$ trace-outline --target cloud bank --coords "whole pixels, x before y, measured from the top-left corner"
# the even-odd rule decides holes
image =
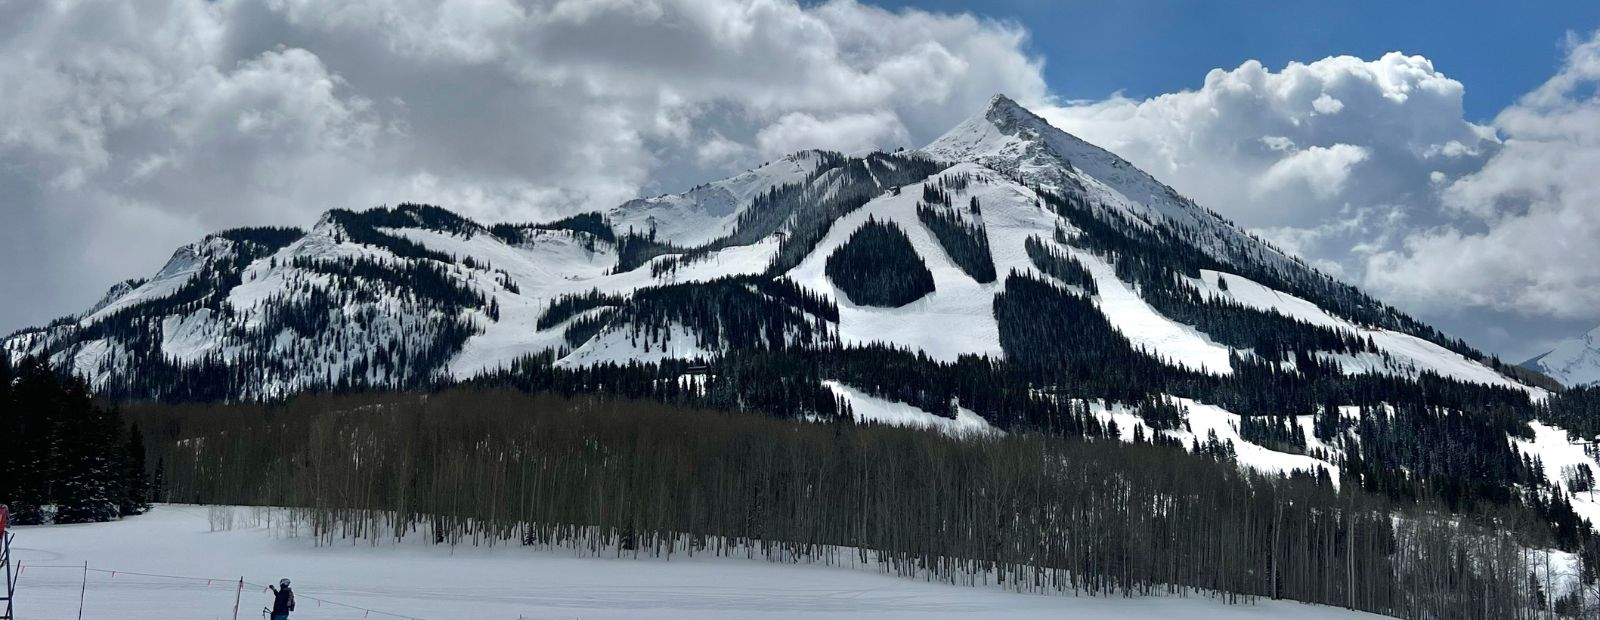
[[[1373,255],[1369,268],[1370,280],[1381,289],[1426,306],[1467,305],[1562,318],[1595,319],[1600,310],[1600,187],[1595,178],[1600,168],[1600,99],[1595,88],[1600,84],[1600,32],[1586,39],[1570,38],[1565,63],[1559,73],[1500,113],[1492,123],[1505,138],[1503,146],[1480,170],[1452,181],[1440,192],[1449,223],[1408,235],[1401,248]]]
[[[334,3],[303,0],[250,0],[147,2],[41,0],[0,6],[0,187],[6,188],[4,232],[0,232],[0,290],[28,292],[0,308],[0,329],[36,323],[89,303],[110,283],[153,271],[173,248],[219,228],[244,225],[308,225],[324,209],[412,201],[436,202],[486,220],[520,220],[613,205],[640,194],[675,191],[801,148],[857,149],[910,145],[932,138],[1000,91],[1038,102],[1048,96],[1038,61],[1023,52],[1027,34],[1017,26],[969,17],[887,11],[841,0],[804,8],[792,0],[449,0],[355,0]]]
[[[1585,38],[1570,36],[1564,63],[1556,75],[1485,125],[1465,120],[1461,106],[1466,86],[1444,75],[1425,57],[1391,53],[1373,61],[1336,56],[1272,71],[1251,60],[1233,70],[1211,70],[1200,88],[1141,100],[1122,98],[1063,104],[1046,114],[1056,124],[1119,153],[1189,195],[1330,272],[1491,349],[1519,358],[1539,352],[1551,341],[1600,324],[1600,187],[1591,178],[1600,166],[1600,32]]]
[[[1232,70],[1211,70],[1200,88],[1137,101],[1120,97],[1057,107],[1047,115],[1056,124],[1116,152],[1199,201],[1342,277],[1360,279],[1366,256],[1389,246],[1398,229],[1438,223],[1437,184],[1478,169],[1500,147],[1492,129],[1463,120],[1464,85],[1437,71],[1426,57],[1391,53],[1371,62],[1345,56],[1289,65],[1276,73],[1251,60]]]

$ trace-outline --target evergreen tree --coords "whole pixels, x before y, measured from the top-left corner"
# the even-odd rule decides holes
[[[59,464],[54,496],[57,504],[56,523],[78,523],[106,521],[121,515],[119,507],[125,497],[126,471],[122,456],[124,446],[117,441],[121,428],[120,417],[115,410],[95,406],[81,381],[71,380],[64,387],[61,401],[63,422],[60,427],[57,457]]]
[[[827,277],[856,304],[886,307],[904,306],[933,292],[935,287],[932,275],[902,229],[892,223],[879,221],[869,216],[868,220],[828,257],[825,267]]]
[[[151,482],[146,461],[146,451],[144,435],[138,423],[134,423],[129,430],[124,452],[125,473],[123,483],[123,491],[119,508],[120,516],[130,516],[145,513],[151,506]]]
[[[81,379],[59,377],[36,358],[24,359],[14,374],[9,364],[0,364],[0,421],[5,431],[0,437],[0,466],[5,467],[0,478],[0,503],[9,504],[15,524],[42,524],[53,516],[45,509],[55,505],[54,521],[61,523],[104,521],[120,516],[123,503],[143,498],[143,489],[131,494],[126,461],[129,448],[121,442],[123,423],[117,410],[96,405]]]

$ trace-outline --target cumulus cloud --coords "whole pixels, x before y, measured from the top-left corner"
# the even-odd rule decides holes
[[[1483,126],[1464,119],[1461,103],[1466,86],[1439,72],[1426,57],[1391,53],[1373,61],[1338,56],[1272,71],[1251,60],[1232,70],[1211,70],[1200,88],[1136,101],[1118,96],[1102,101],[1068,103],[1045,114],[1056,124],[1115,151],[1189,195],[1322,268],[1483,346],[1518,358],[1540,352],[1551,340],[1591,328],[1600,314],[1600,188],[1591,180],[1600,163],[1600,32],[1586,38],[1570,37],[1565,64],[1553,77]]]
[[[1025,54],[1026,32],[1014,25],[959,15],[883,10],[844,0],[803,7],[794,0],[448,0],[354,0],[334,3],[303,0],[191,0],[163,3],[44,1],[0,4],[0,186],[7,187],[0,290],[31,292],[0,308],[0,327],[18,327],[83,307],[111,282],[152,272],[175,246],[222,227],[246,225],[305,225],[326,208],[370,206],[407,200],[437,202],[487,220],[530,219],[613,205],[638,194],[679,190],[798,148],[860,149],[922,143],[974,111],[994,92],[1007,92],[1027,102],[1048,99],[1039,60]]]
[[[1553,77],[1499,114],[1492,124],[1505,136],[1504,145],[1480,170],[1453,180],[1441,190],[1443,207],[1456,218],[1442,225],[1419,231],[1405,239],[1403,247],[1371,256],[1368,272],[1373,283],[1389,293],[1428,307],[1459,305],[1482,306],[1509,312],[1588,320],[1600,319],[1600,190],[1593,178],[1600,166],[1600,100],[1595,89],[1600,83],[1600,32],[1585,39],[1570,39],[1564,67]]]
[[[1200,88],[1139,100],[1116,96],[1103,101],[1073,103],[1048,110],[1044,115],[1057,125],[1116,152],[1195,199],[1339,274],[1359,278],[1365,267],[1365,253],[1385,249],[1372,241],[1391,237],[1391,227],[1439,223],[1435,178],[1453,179],[1477,169],[1499,146],[1493,130],[1464,120],[1461,103],[1466,87],[1435,69],[1427,58],[1394,52],[1372,61],[1342,55],[1306,63],[1294,62],[1275,72],[1252,60],[1232,70],[1215,69],[1209,72]]]
[[[1330,147],[1314,146],[1294,152],[1273,163],[1255,182],[1255,187],[1259,193],[1269,193],[1301,190],[1294,184],[1299,184],[1316,198],[1326,200],[1338,197],[1342,193],[1353,166],[1369,158],[1369,150],[1363,147],[1340,143]]]
[[[892,115],[885,112],[840,115],[822,120],[806,113],[795,112],[783,116],[757,134],[757,142],[763,155],[770,159],[820,144],[829,144],[846,153],[869,149],[873,146],[898,142],[903,144],[910,138],[905,130]]]

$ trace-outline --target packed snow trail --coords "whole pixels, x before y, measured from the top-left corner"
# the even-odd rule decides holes
[[[16,552],[26,567],[18,582],[18,613],[33,620],[76,619],[84,563],[109,572],[89,572],[83,612],[84,619],[163,620],[174,618],[226,618],[231,615],[239,575],[254,585],[291,577],[300,602],[295,619],[379,618],[361,607],[423,620],[674,618],[717,619],[752,618],[796,619],[870,617],[916,619],[1008,617],[1095,620],[1183,616],[1187,620],[1249,620],[1288,617],[1322,620],[1376,619],[1380,616],[1282,601],[1231,606],[1206,597],[1160,598],[1034,596],[993,589],[934,584],[848,568],[781,564],[735,558],[675,557],[671,561],[573,557],[570,553],[510,547],[450,547],[411,542],[396,544],[340,543],[319,547],[306,538],[276,538],[266,526],[213,532],[207,507],[159,506],[151,514],[115,523],[17,528]],[[259,586],[245,586],[239,617],[254,618],[271,599]],[[317,598],[352,606],[317,605]],[[214,578],[210,585],[184,577]],[[239,508],[241,519],[252,511]]]

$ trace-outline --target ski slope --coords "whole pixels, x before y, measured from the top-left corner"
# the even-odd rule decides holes
[[[1103,422],[1116,422],[1121,441],[1133,443],[1136,429],[1145,437],[1154,437],[1158,433],[1178,440],[1187,450],[1197,441],[1205,443],[1213,433],[1219,442],[1231,443],[1235,450],[1235,458],[1238,465],[1264,474],[1312,473],[1325,470],[1336,488],[1339,484],[1339,469],[1334,463],[1306,455],[1276,451],[1249,441],[1240,436],[1238,429],[1243,417],[1219,407],[1184,398],[1171,399],[1184,410],[1187,429],[1155,430],[1126,405],[1108,405],[1103,401],[1089,401],[1090,412]],[[1313,415],[1294,416],[1309,449],[1319,449],[1336,456],[1343,451],[1317,440],[1312,429]]]
[[[1511,438],[1512,445],[1522,453],[1539,458],[1543,465],[1545,478],[1559,488],[1569,493],[1568,497],[1575,512],[1593,524],[1600,524],[1600,498],[1595,491],[1573,493],[1568,478],[1574,468],[1587,467],[1595,476],[1600,476],[1600,461],[1586,452],[1582,446],[1572,443],[1566,430],[1558,427],[1535,421],[1528,424],[1534,432],[1534,439]]]
[[[836,222],[814,251],[787,275],[794,282],[834,299],[840,306],[839,334],[846,344],[882,343],[925,352],[936,360],[952,361],[964,354],[1003,357],[993,307],[995,295],[1003,291],[1005,276],[1014,271],[1046,279],[1028,258],[1024,248],[1028,237],[1036,237],[1049,244],[1059,217],[1039,206],[1036,193],[995,171],[975,164],[962,162],[924,183],[935,183],[939,177],[965,175],[971,180],[968,189],[958,193],[963,201],[975,196],[982,205],[981,221],[989,241],[998,280],[985,284],[976,282],[952,261],[931,231],[917,217],[916,208],[921,196],[921,185],[908,186],[898,194],[884,194]],[[869,219],[894,223],[904,231],[934,277],[935,292],[896,309],[864,306],[852,303],[825,275],[826,260]],[[1064,247],[1090,270],[1101,293],[1093,298],[1112,325],[1134,344],[1173,365],[1220,374],[1230,373],[1228,348],[1217,344],[1193,328],[1168,319],[1153,309],[1099,257]]]
[[[1548,395],[1545,390],[1524,385],[1509,379],[1483,364],[1436,344],[1411,335],[1386,329],[1367,327],[1330,313],[1307,300],[1270,288],[1244,276],[1201,269],[1201,277],[1188,279],[1206,298],[1227,300],[1258,310],[1277,313],[1311,324],[1351,333],[1371,340],[1388,358],[1382,359],[1371,356],[1335,356],[1345,373],[1382,373],[1413,377],[1422,370],[1470,382],[1524,389],[1537,399]]]
[[[954,419],[936,415],[912,405],[880,398],[839,382],[829,380],[823,382],[824,386],[850,405],[858,422],[882,424],[892,426],[929,429],[955,437],[964,437],[998,432],[983,418],[974,412],[963,407],[957,407],[957,415]]]
[[[318,547],[307,539],[283,537],[281,516],[273,529],[246,524],[254,509],[233,509],[234,529],[213,532],[211,511],[206,507],[162,505],[147,515],[105,524],[16,528],[15,554],[25,567],[18,581],[17,614],[30,620],[76,619],[83,587],[83,619],[150,620],[231,618],[239,578],[257,585],[291,577],[298,602],[295,619],[413,618],[418,620],[609,619],[815,619],[876,618],[918,620],[998,618],[1100,620],[1177,617],[1187,620],[1261,620],[1290,617],[1311,620],[1362,620],[1380,616],[1283,601],[1230,606],[1209,598],[1080,598],[1018,594],[993,588],[944,585],[883,575],[866,568],[779,564],[738,558],[676,557],[670,561],[583,557],[514,547],[444,547],[408,542],[398,545],[340,544]],[[255,619],[272,598],[258,585],[244,588],[238,617]],[[200,579],[150,577],[130,573],[147,573]],[[83,563],[98,571],[84,574]]]

